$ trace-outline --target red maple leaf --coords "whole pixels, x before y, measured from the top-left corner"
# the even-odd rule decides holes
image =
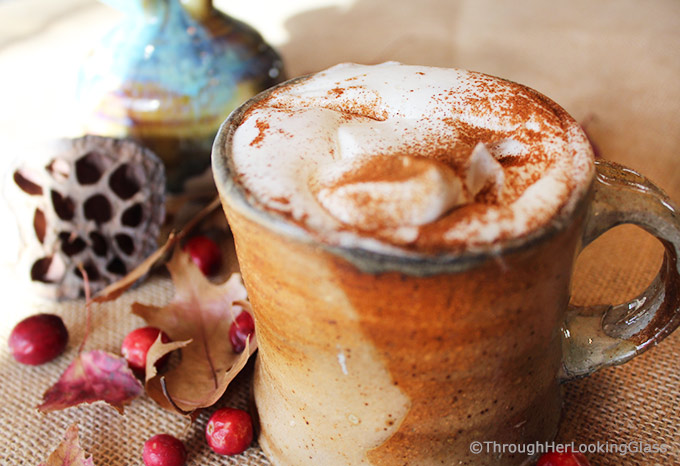
[[[98,401],[104,401],[112,406],[122,413],[124,406],[143,393],[142,385],[129,368],[124,358],[99,350],[94,350],[80,353],[52,387],[47,390],[43,396],[43,402],[37,409],[42,412],[48,412],[63,409],[85,403],[92,403]]]

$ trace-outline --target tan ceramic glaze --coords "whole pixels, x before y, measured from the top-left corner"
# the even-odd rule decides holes
[[[624,362],[664,337],[680,324],[677,257],[680,234],[678,218],[666,196],[641,176],[613,164],[599,163],[593,186],[569,216],[556,219],[549,227],[485,251],[453,256],[398,257],[328,246],[313,239],[308,233],[272,214],[253,207],[246,194],[230,175],[229,148],[232,133],[252,101],[233,114],[221,129],[213,149],[213,166],[224,209],[234,234],[239,262],[254,310],[259,346],[253,391],[261,430],[258,442],[275,465],[519,465],[528,461],[526,454],[471,454],[471,441],[523,444],[551,440],[556,432],[561,410],[560,382],[607,365]],[[667,256],[658,278],[640,298],[622,306],[570,309],[568,305],[573,261],[581,248],[608,228],[622,222],[638,223],[663,240]]]
[[[309,244],[293,243],[235,212],[230,212],[229,221],[236,234],[237,253],[256,315],[260,349],[254,392],[262,429],[260,442],[277,464],[440,464],[455,456],[465,464],[479,464],[468,450],[471,441],[493,439],[509,443],[545,441],[555,434],[560,408],[557,374],[561,366],[560,330],[568,300],[569,274],[578,238],[578,223],[534,247],[484,262],[463,273],[446,273],[419,277],[397,272],[365,273],[343,258]]]

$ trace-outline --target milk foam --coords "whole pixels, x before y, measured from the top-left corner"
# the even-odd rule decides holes
[[[570,211],[587,187],[593,173],[592,150],[579,126],[564,110],[532,90],[510,82],[472,72],[387,63],[371,66],[341,64],[291,85],[281,87],[250,109],[233,136],[232,158],[238,180],[256,204],[285,217],[327,243],[379,251],[410,250],[420,252],[439,252],[484,247],[505,239],[523,236]]]

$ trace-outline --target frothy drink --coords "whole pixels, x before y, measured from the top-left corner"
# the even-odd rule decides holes
[[[290,81],[257,96],[231,115],[220,131],[213,148],[213,166],[224,209],[233,232],[240,265],[254,310],[259,347],[254,379],[254,397],[261,429],[259,443],[275,465],[519,465],[527,462],[527,455],[516,451],[471,451],[473,441],[520,445],[552,440],[557,432],[561,406],[559,381],[629,359],[680,324],[675,303],[680,282],[672,244],[680,245],[680,229],[667,199],[641,176],[604,162],[595,163],[587,139],[575,121],[551,100],[524,86],[473,72],[385,63],[377,66],[341,65],[311,76]],[[604,333],[602,307],[567,316],[572,265],[579,248],[610,227],[625,221],[635,221],[662,237],[667,250],[664,273],[637,303],[619,310],[642,313],[640,319],[617,319]],[[628,325],[650,325],[641,333]]]
[[[233,136],[233,163],[238,179],[257,204],[307,230],[322,242],[345,247],[358,247],[373,251],[452,252],[488,246],[510,238],[522,237],[552,221],[558,214],[569,212],[588,185],[593,169],[591,150],[584,135],[575,121],[553,102],[524,86],[471,72],[387,63],[378,66],[340,65],[289,86],[279,88],[250,109]]]

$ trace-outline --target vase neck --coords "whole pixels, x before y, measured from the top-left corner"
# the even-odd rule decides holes
[[[184,9],[192,16],[198,21],[202,20],[206,18],[212,13],[213,9],[213,0],[179,0]]]
[[[126,14],[132,15],[145,14],[150,15],[156,13],[160,8],[164,7],[165,1],[163,0],[99,0],[102,2]]]
[[[213,0],[100,0],[103,2],[125,13],[133,15],[142,14],[153,17],[166,10],[169,2],[178,2],[195,20],[200,21],[207,18],[213,11]]]

